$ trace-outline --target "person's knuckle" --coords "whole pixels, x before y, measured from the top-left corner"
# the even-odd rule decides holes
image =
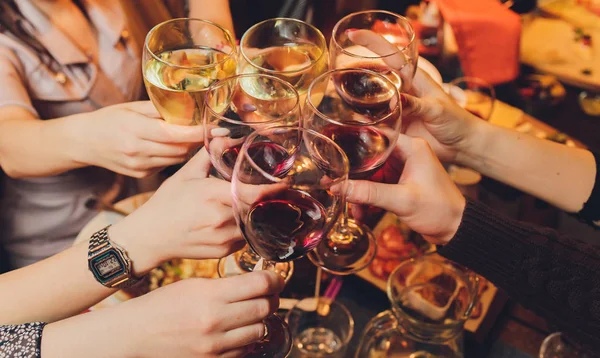
[[[203,328],[206,333],[210,333],[214,332],[218,329],[220,322],[220,318],[216,315],[208,315],[205,319],[203,324]]]
[[[270,304],[267,298],[262,298],[257,300],[254,306],[254,310],[255,316],[261,318],[261,319],[267,317],[270,313]]]
[[[223,343],[221,339],[210,339],[206,341],[203,351],[210,354],[216,354],[221,352],[223,348]]]
[[[253,287],[255,287],[259,292],[264,293],[268,292],[272,289],[273,283],[273,282],[269,273],[264,271],[258,271],[254,277],[254,281]]]
[[[374,185],[369,185],[367,192],[367,195],[366,202],[373,203],[371,202],[376,202],[379,198],[379,191],[378,186],[373,184]]]

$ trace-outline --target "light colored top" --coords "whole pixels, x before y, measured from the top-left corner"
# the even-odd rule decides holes
[[[0,33],[0,109],[5,106],[21,106],[43,120],[92,111],[108,105],[138,100],[142,90],[140,56],[141,48],[130,39],[126,18],[119,0],[81,0],[84,12],[70,0],[14,0],[26,21],[23,25],[32,36],[45,47],[50,55],[38,53],[10,33]],[[93,217],[95,212],[85,207],[85,202],[90,198],[104,195],[114,184],[116,175],[100,168],[83,168],[52,177],[29,179],[12,179],[4,176],[0,209],[0,239],[10,258],[12,267],[20,267],[52,255],[69,246],[85,223]]]

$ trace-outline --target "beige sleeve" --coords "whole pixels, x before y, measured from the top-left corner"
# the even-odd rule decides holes
[[[17,56],[10,50],[4,47],[0,47],[0,77],[2,80],[2,85],[0,85],[0,108],[7,106],[18,106],[27,110],[38,117],[37,112],[33,106],[27,91],[25,75],[23,67]]]

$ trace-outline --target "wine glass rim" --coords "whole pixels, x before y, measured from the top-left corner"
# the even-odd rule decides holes
[[[473,293],[472,294],[473,298],[470,302],[462,316],[462,319],[452,320],[438,324],[430,323],[417,320],[409,314],[405,314],[403,318],[412,324],[417,324],[423,327],[434,329],[439,327],[450,328],[457,328],[462,326],[464,321],[469,317],[476,304],[477,291],[480,283],[479,278],[475,275],[476,285],[472,289]],[[388,279],[386,285],[386,294],[392,305],[393,311],[398,309],[404,312],[406,311],[394,304],[394,296],[392,292],[392,279],[396,276],[399,271],[407,265],[414,264],[419,261],[429,260],[437,262],[439,264],[443,264],[447,261],[440,257],[436,257],[434,253],[429,253],[418,257],[412,257],[402,262],[393,270]],[[462,276],[463,280],[467,283],[469,281],[465,274],[456,269],[458,275]]]
[[[251,66],[267,73],[276,74],[281,74],[296,73],[307,70],[316,65],[327,52],[327,47],[326,40],[322,32],[314,26],[304,21],[292,18],[279,17],[273,18],[262,21],[250,27],[241,37],[239,47],[240,52],[244,60]],[[299,23],[316,32],[321,40],[323,45],[319,46],[322,51],[318,57],[307,66],[300,69],[281,71],[267,69],[257,65],[249,59],[244,50],[244,43],[252,29],[253,30],[270,22],[280,21],[282,20]]]
[[[491,93],[491,97],[495,100],[495,90],[493,86],[488,82],[483,79],[478,77],[468,76],[462,76],[464,77],[459,77],[454,79],[448,83],[451,86],[455,86],[460,83],[475,83],[489,89]]]
[[[386,120],[395,113],[396,108],[400,111],[400,116],[402,112],[400,105],[400,94],[395,84],[385,76],[375,71],[361,68],[342,68],[330,70],[315,78],[307,90],[307,96],[306,101],[308,105],[317,116],[326,121],[340,126],[349,127],[363,127],[376,125]],[[330,117],[321,112],[312,101],[311,92],[316,83],[317,83],[327,76],[329,76],[334,73],[342,72],[346,72],[348,71],[355,71],[364,72],[369,74],[381,78],[389,84],[393,88],[397,100],[395,105],[391,112],[384,116],[374,121],[367,123],[362,123],[358,122],[354,123],[344,123]]]
[[[191,69],[198,70],[210,68],[213,68],[227,61],[235,55],[236,49],[236,45],[230,32],[222,26],[212,21],[208,20],[193,18],[176,18],[169,20],[160,23],[151,28],[146,36],[144,43],[144,49],[156,60],[164,64],[174,68],[193,70]],[[157,29],[165,25],[176,22],[182,22],[184,21],[206,23],[215,27],[222,31],[226,36],[226,38],[231,46],[231,51],[228,52],[224,58],[216,62],[205,65],[197,65],[193,66],[177,65],[165,60],[164,60],[157,56],[155,52],[149,49],[149,42],[150,38]]]
[[[266,130],[275,130],[279,129],[286,130],[295,130],[299,132],[308,132],[320,138],[333,145],[341,155],[343,162],[344,174],[329,183],[330,187],[334,185],[347,180],[349,173],[349,161],[344,151],[332,140],[328,137],[311,129],[305,128],[299,126],[285,125],[275,125],[264,128]],[[279,178],[272,175],[263,170],[248,154],[248,148],[251,144],[261,133],[255,131],[246,138],[241,150],[242,155],[248,160],[251,166],[267,179],[275,183],[284,182],[287,178]]]
[[[298,117],[301,118],[300,101],[298,91],[289,83],[275,76],[258,73],[254,73],[252,74],[241,74],[225,78],[216,82],[209,86],[204,97],[204,111],[208,110],[214,116],[220,120],[233,124],[248,126],[255,124],[261,125],[274,123],[281,120],[281,118],[291,116],[294,112],[298,112]],[[276,81],[287,87],[292,91],[295,102],[292,108],[280,117],[265,121],[257,122],[247,122],[235,120],[224,116],[216,112],[208,102],[209,95],[216,89],[224,85],[228,82],[234,80],[238,80],[242,78],[247,78],[250,77],[261,77]]]
[[[349,56],[357,58],[372,59],[380,59],[390,57],[399,53],[407,49],[412,45],[416,38],[416,35],[413,27],[409,19],[403,16],[389,11],[383,10],[366,10],[349,14],[344,17],[337,22],[332,31],[331,41],[334,43],[335,47],[339,49],[343,53]],[[397,18],[401,20],[408,25],[409,30],[410,28],[411,35],[408,44],[402,47],[395,46],[397,50],[389,54],[383,55],[371,56],[359,55],[347,50],[340,45],[336,39],[336,34],[341,23],[347,19],[364,13],[377,13],[386,14]]]
[[[342,342],[346,345],[350,342],[354,335],[355,326],[355,322],[351,312],[346,306],[337,300],[326,297],[319,297],[318,300],[326,303],[329,305],[334,305],[341,309],[345,313],[349,320],[348,324],[350,331],[347,337]],[[302,302],[310,300],[315,300],[318,298],[312,297],[308,297],[301,299],[286,313],[285,317],[285,321],[289,324],[289,320],[291,316],[295,310],[301,310],[299,307]]]

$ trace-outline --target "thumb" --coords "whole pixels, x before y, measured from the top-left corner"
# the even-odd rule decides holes
[[[176,176],[180,176],[185,179],[199,179],[208,178],[211,167],[211,163],[210,156],[205,147],[204,147],[189,160],[176,174]]]
[[[151,101],[136,101],[134,102],[129,102],[116,105],[121,108],[133,111],[148,117],[160,119],[161,115]]]
[[[156,138],[156,141],[161,142],[178,144],[197,143],[203,143],[204,139],[204,127],[201,125],[188,126],[184,125],[180,125],[163,122],[161,122],[165,135],[163,138]]]
[[[397,214],[404,212],[410,203],[409,198],[413,197],[410,195],[410,187],[402,184],[387,184],[368,181],[364,180],[356,181],[350,180],[347,193],[347,201],[356,204],[371,205],[386,210],[391,211]]]
[[[409,119],[412,118],[419,118],[426,122],[429,120],[435,119],[441,115],[443,110],[443,105],[435,99],[425,99],[416,97],[403,93],[401,94],[402,110],[402,116]]]

